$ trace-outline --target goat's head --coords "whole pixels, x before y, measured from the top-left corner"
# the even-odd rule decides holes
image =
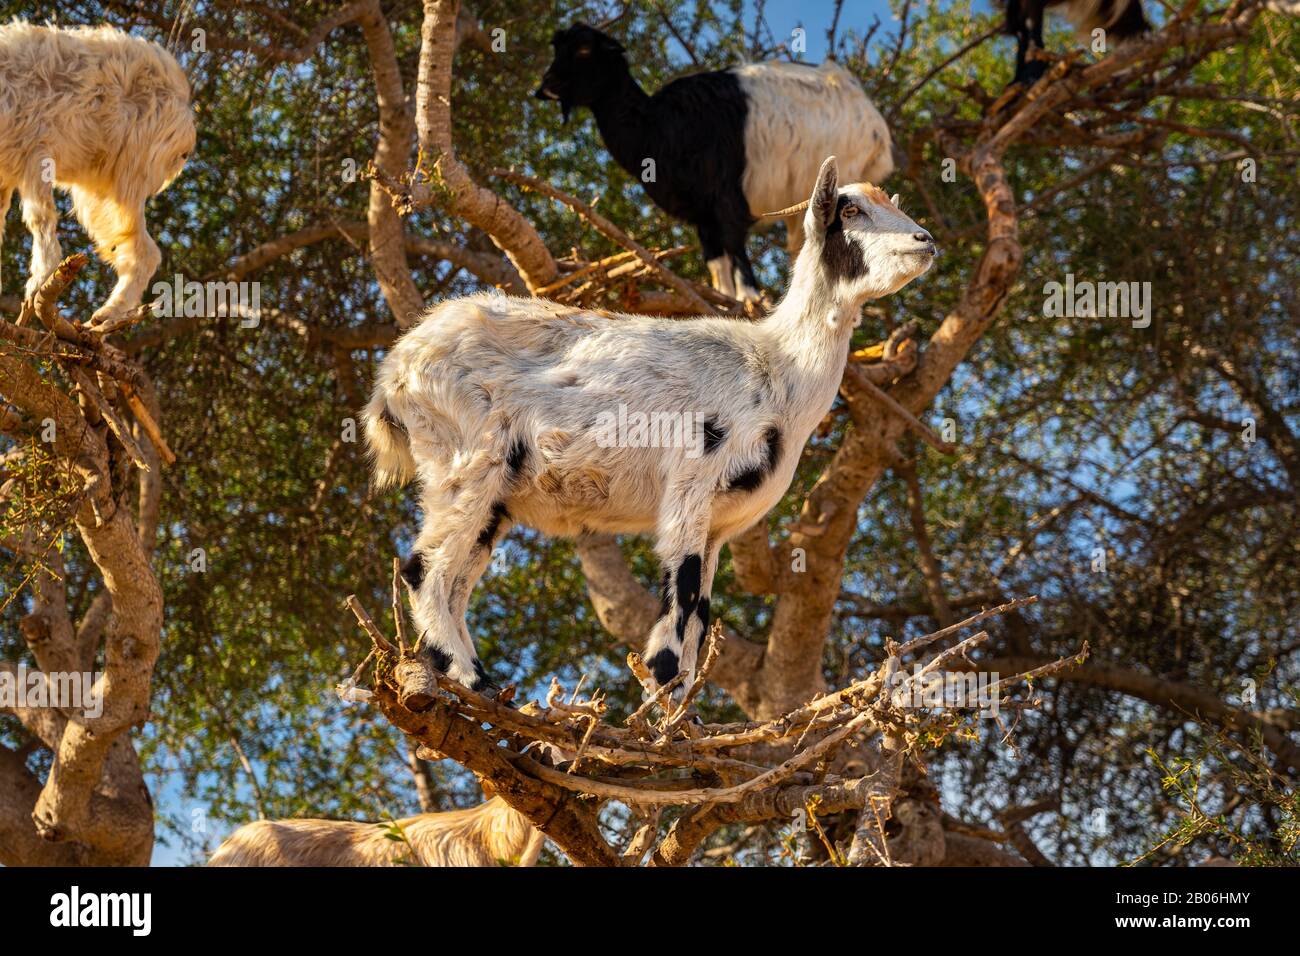
[[[579,23],[563,31],[556,31],[551,38],[555,56],[535,94],[538,99],[559,100],[565,122],[573,106],[591,106],[602,89],[609,88],[610,80],[628,72],[622,44],[598,29]]]
[[[929,270],[938,252],[932,236],[899,209],[896,196],[891,198],[871,183],[856,183],[838,187],[836,157],[828,157],[822,165],[810,200],[767,216],[784,218],[804,211],[805,241],[795,267],[799,271],[814,269],[832,289],[837,301],[857,303],[891,294]]]
[[[155,174],[156,181],[151,192],[157,193],[166,188],[181,172],[196,144],[196,132],[192,114],[187,104],[173,103],[168,106],[160,124],[151,154],[150,168]]]

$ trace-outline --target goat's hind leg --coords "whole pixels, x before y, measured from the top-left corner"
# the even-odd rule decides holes
[[[131,207],[109,198],[95,196],[75,187],[72,191],[74,211],[94,243],[99,256],[111,265],[118,277],[110,296],[91,318],[92,323],[100,322],[130,310],[140,304],[146,286],[161,262],[161,251],[146,229],[143,206]]]
[[[63,255],[57,234],[58,213],[53,194],[53,160],[45,156],[33,155],[19,188],[22,204],[22,219],[32,238],[31,266],[24,293],[25,298],[34,295],[46,279],[57,267]]]
[[[413,619],[419,634],[417,653],[424,661],[456,681],[477,690],[488,682],[463,619],[471,590],[483,572],[492,547],[510,528],[510,515],[505,501],[516,466],[484,450],[465,466],[437,481],[424,495],[425,522],[413,552],[403,568],[403,576],[412,594]]]
[[[452,579],[449,599],[451,615],[458,627],[463,644],[475,652],[476,681],[472,688],[481,692],[495,693],[499,688],[492,683],[477,656],[472,637],[469,632],[466,620],[469,601],[475,587],[483,575],[491,561],[494,548],[509,531],[511,521],[502,513],[501,520],[494,528],[494,539],[490,542],[476,541],[476,547],[466,568]]]

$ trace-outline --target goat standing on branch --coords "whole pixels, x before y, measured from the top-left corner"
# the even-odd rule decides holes
[[[553,535],[574,536],[589,531],[655,534],[664,572],[663,611],[649,638],[646,657],[659,687],[683,671],[688,685],[709,619],[709,596],[722,545],[761,518],[786,493],[804,444],[835,399],[862,302],[891,294],[928,270],[937,251],[932,239],[876,187],[862,182],[838,189],[835,158],[823,163],[810,200],[779,215],[803,212],[806,241],[794,264],[790,291],[763,322],[724,318],[675,320],[613,315],[489,293],[441,303],[397,343],[381,365],[364,423],[380,486],[419,478],[424,524],[402,574],[411,592],[420,652],[436,669],[475,689],[487,681],[464,620],[471,591],[487,566],[491,550],[516,521]],[[675,441],[655,441],[624,429],[630,413],[672,429]],[[409,688],[403,702],[413,710],[431,704],[431,695]]]
[[[380,824],[320,819],[259,820],[239,828],[214,853],[208,866],[290,867],[295,866],[352,867],[395,866],[411,863],[429,867],[489,867],[505,863],[532,867],[544,843],[543,834],[498,796],[478,806],[466,810],[426,813],[395,821],[405,840],[390,837],[391,829]]]
[[[108,299],[91,317],[97,323],[139,306],[145,288],[161,261],[159,250],[144,224],[144,201],[165,188],[179,174],[196,141],[187,80],[177,61],[158,44],[133,37],[112,27],[63,28],[15,22],[0,26],[0,240],[3,236],[3,218],[15,188],[21,196],[23,221],[33,238],[31,266],[24,296],[32,296],[61,260],[54,186],[65,188],[71,193],[73,210],[94,243],[98,255],[111,264],[119,279]]]
[[[1017,38],[1016,70],[1013,83],[1032,85],[1045,74],[1048,64],[1044,56],[1043,23],[1046,7],[1065,6],[1064,14],[1075,26],[1081,36],[1087,37],[1094,28],[1105,31],[1108,45],[1111,40],[1121,42],[1148,32],[1150,25],[1144,15],[1141,0],[1004,0],[1006,8],[1005,32]]]
[[[613,159],[640,181],[657,206],[695,226],[715,289],[743,301],[759,300],[758,285],[746,249],[746,235],[763,211],[788,207],[802,199],[816,172],[817,156],[845,156],[844,178],[880,184],[893,170],[892,141],[883,117],[847,70],[830,60],[818,67],[797,63],[767,62],[692,75],[678,79],[648,96],[631,76],[621,43],[584,23],[553,35],[555,56],[535,96],[559,101],[566,121],[573,106],[590,106]],[[802,217],[793,214],[786,219],[790,252],[797,253],[803,240]]]

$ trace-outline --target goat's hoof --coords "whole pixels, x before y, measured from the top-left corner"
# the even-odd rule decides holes
[[[437,681],[429,664],[416,657],[407,657],[398,663],[394,670],[394,676],[398,685],[398,701],[407,710],[417,713],[421,713],[431,709],[436,700],[438,691]]]
[[[90,320],[90,326],[92,327],[100,325],[126,314],[127,310],[114,306],[106,305],[92,313]]]

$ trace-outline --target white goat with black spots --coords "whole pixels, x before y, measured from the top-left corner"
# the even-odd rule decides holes
[[[490,551],[515,522],[561,537],[591,532],[654,533],[664,570],[664,611],[647,641],[646,660],[660,686],[684,670],[690,680],[708,620],[711,587],[722,545],[761,518],[786,492],[804,444],[835,398],[863,301],[891,294],[929,269],[936,251],[932,238],[876,187],[862,182],[839,189],[834,156],[823,163],[804,216],[805,243],[794,264],[789,292],[766,319],[758,322],[729,318],[678,320],[609,314],[538,300],[483,294],[442,302],[397,343],[380,367],[364,422],[380,485],[418,478],[424,523],[403,570],[425,659],[454,679],[476,688],[487,680],[464,621],[469,595],[489,562]],[[611,424],[638,416],[672,427],[672,447],[617,432]]]
[[[106,303],[91,316],[95,322],[126,311],[140,303],[145,287],[160,263],[160,251],[146,229],[143,204],[177,177],[196,142],[188,82],[176,59],[160,46],[108,26],[66,28],[14,22],[0,26],[0,241],[13,190],[21,195],[23,221],[33,238],[31,266],[25,293],[30,296],[61,261],[54,187],[70,191],[73,210],[103,259],[111,264],[119,278]]]

